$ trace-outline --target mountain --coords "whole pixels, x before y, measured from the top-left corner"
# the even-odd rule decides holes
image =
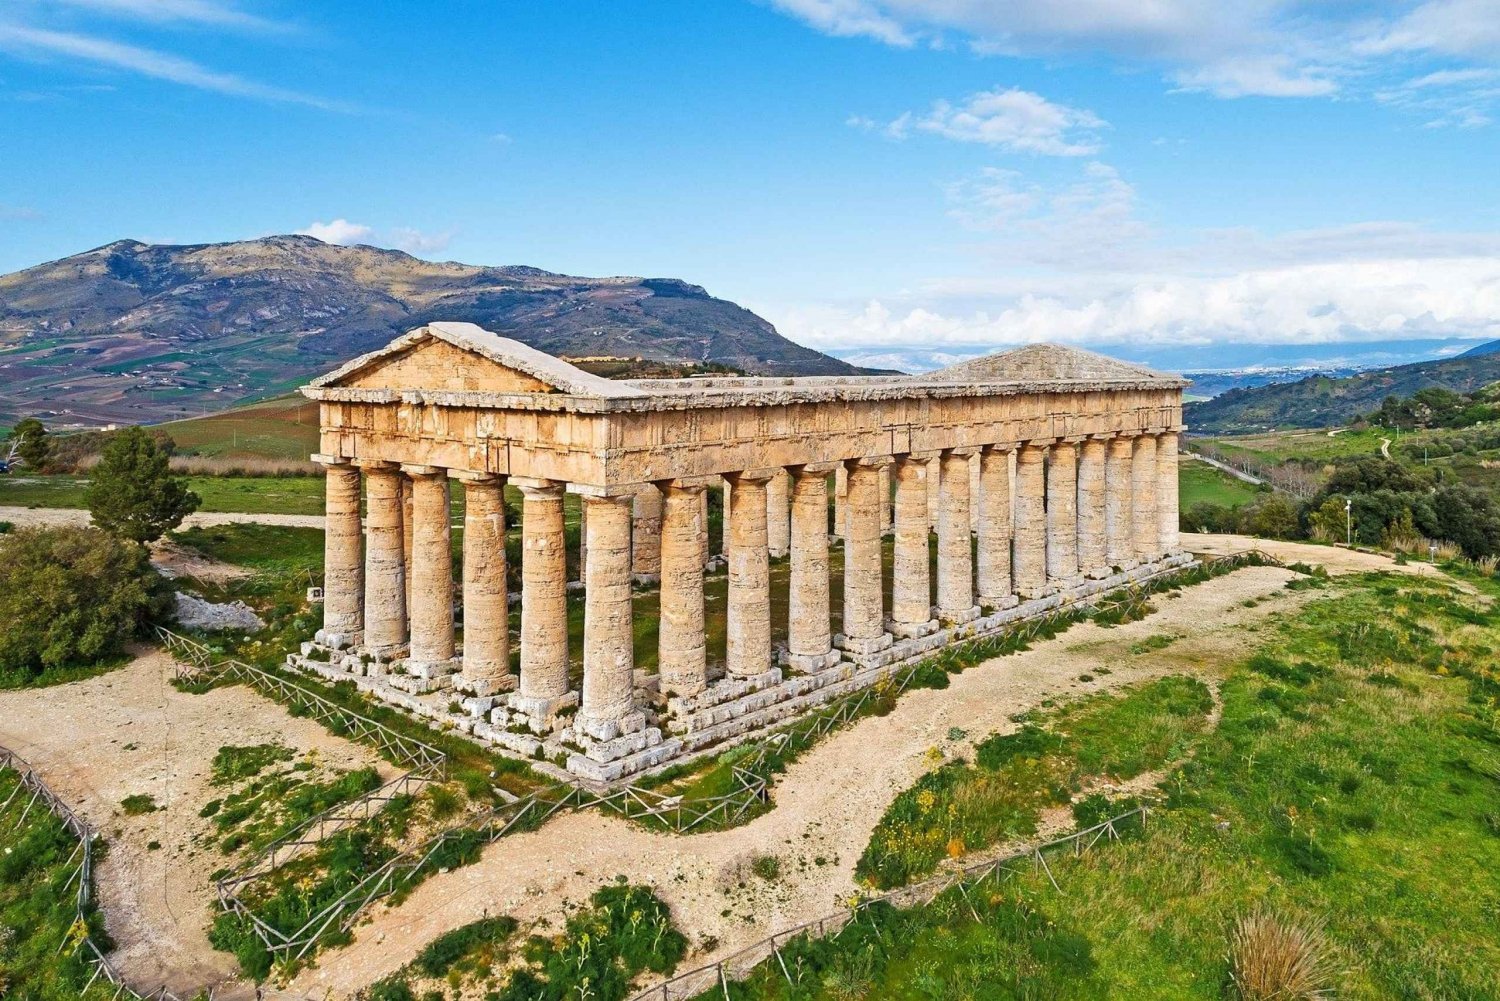
[[[1472,351],[1458,357],[1366,371],[1345,377],[1314,376],[1293,382],[1230,390],[1208,401],[1189,403],[1184,406],[1184,419],[1190,431],[1219,434],[1249,432],[1274,428],[1320,427],[1346,423],[1378,408],[1387,395],[1406,396],[1426,387],[1441,387],[1468,394],[1500,378],[1500,351],[1479,354]]]
[[[1459,357],[1468,357],[1491,354],[1500,353],[1500,340],[1496,340],[1481,344],[1466,351]]]
[[[717,363],[760,375],[824,375],[854,373],[861,369],[789,341],[762,317],[681,280],[622,277],[581,278],[521,266],[487,267],[424,261],[396,250],[328,244],[309,236],[275,236],[250,241],[182,246],[152,245],[126,240],[0,278],[0,423],[18,414],[38,414],[54,423],[145,422],[218,409],[287,389],[430,320],[471,321],[556,355]]]

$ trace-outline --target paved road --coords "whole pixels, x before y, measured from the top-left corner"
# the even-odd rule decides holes
[[[227,524],[261,524],[288,527],[324,528],[324,516],[279,514],[213,513],[200,512],[187,516],[182,527],[209,527]],[[0,506],[0,521],[10,522],[18,527],[47,526],[86,526],[91,522],[88,510],[71,508],[32,508],[17,506]]]
[[[1256,476],[1223,462],[1208,457],[1195,452],[1182,452],[1181,458],[1200,461],[1219,469],[1243,481],[1256,485],[1261,485],[1265,482]]]

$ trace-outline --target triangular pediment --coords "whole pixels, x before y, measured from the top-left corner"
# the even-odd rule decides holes
[[[330,373],[312,381],[311,387],[400,391],[564,394],[607,398],[644,395],[638,389],[588,373],[564,361],[515,340],[506,338],[471,323],[434,322],[405,334],[384,347],[360,357]]]
[[[941,381],[986,382],[1035,381],[1138,382],[1159,381],[1180,384],[1178,377],[1076,347],[1052,344],[1033,344],[968,360],[930,373],[919,378]]]

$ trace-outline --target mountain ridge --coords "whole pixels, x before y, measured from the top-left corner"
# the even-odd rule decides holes
[[[37,413],[68,423],[154,421],[222,408],[282,391],[430,320],[470,321],[553,354],[722,365],[760,375],[838,375],[863,370],[785,339],[765,319],[684,279],[570,276],[527,265],[486,266],[426,261],[402,252],[364,245],[340,246],[299,234],[223,243],[159,245],[124,239],[0,277],[0,417]]]

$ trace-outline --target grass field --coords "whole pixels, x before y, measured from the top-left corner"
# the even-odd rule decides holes
[[[1229,997],[1230,934],[1236,919],[1262,908],[1284,925],[1323,929],[1322,956],[1338,998],[1489,999],[1500,997],[1500,881],[1500,720],[1493,650],[1500,637],[1493,614],[1439,582],[1368,574],[1321,585],[1327,594],[1264,630],[1261,648],[1232,668],[1222,689],[1223,715],[1218,728],[1183,745],[1195,755],[1171,771],[1145,833],[1053,867],[1061,891],[1036,869],[905,912],[879,906],[837,940],[782,945],[794,986],[774,962],[731,991],[733,999],[878,997],[900,999],[1219,999]],[[1070,728],[1071,740],[1086,748],[1100,737]],[[1493,597],[1500,585],[1475,579]]]
[[[1289,460],[1329,462],[1341,459],[1380,455],[1381,438],[1395,438],[1395,432],[1372,427],[1360,431],[1347,430],[1331,435],[1325,430],[1309,430],[1270,432],[1262,434],[1199,439],[1202,443],[1216,447],[1228,455],[1280,462]]]
[[[170,422],[160,425],[175,441],[180,454],[227,458],[256,458],[305,460],[309,455],[318,451],[319,405],[299,395],[290,395],[212,415]]]
[[[322,515],[324,499],[324,480],[316,476],[258,477],[192,476],[186,478],[190,487],[202,500],[199,511],[311,515]],[[21,475],[17,476],[0,476],[0,505],[48,508],[82,508],[86,506],[84,497],[89,481],[87,476],[55,475]]]
[[[1179,507],[1184,511],[1198,503],[1209,503],[1226,507],[1236,507],[1251,501],[1259,495],[1256,487],[1204,462],[1193,460],[1180,462],[1179,471]]]

